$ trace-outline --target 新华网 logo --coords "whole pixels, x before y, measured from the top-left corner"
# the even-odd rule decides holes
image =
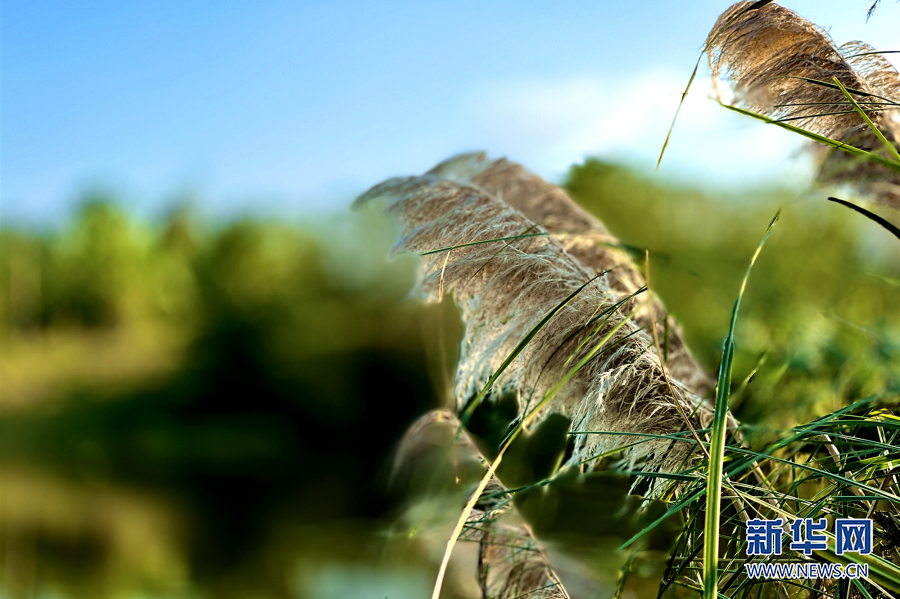
[[[745,563],[745,570],[750,578],[788,579],[837,578],[868,578],[868,564],[825,564],[814,562],[799,562],[765,563]],[[834,553],[839,556],[854,553],[861,555],[871,554],[873,541],[873,523],[871,519],[840,518],[835,520],[834,533]],[[747,521],[746,538],[748,556],[770,556],[782,554],[785,519],[779,518],[774,520],[754,519]],[[790,538],[789,549],[810,557],[814,551],[828,550],[827,519],[799,518],[790,523]]]

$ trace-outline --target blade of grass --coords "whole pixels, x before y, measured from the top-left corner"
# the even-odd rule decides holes
[[[616,312],[629,301],[645,291],[647,287],[642,287],[634,292],[624,297],[598,314],[594,316],[584,325],[570,334],[554,351],[541,369],[532,388],[525,406],[525,411],[529,410],[539,381],[543,375],[552,358],[576,336],[586,330],[588,326],[599,320],[603,319],[604,323]],[[577,346],[576,352],[599,332],[599,327],[582,342]],[[600,275],[610,272],[615,266],[604,271]],[[566,366],[571,361],[571,357],[564,362]]]
[[[523,350],[546,324],[575,297],[592,282],[605,273],[600,273],[590,279],[555,306],[541,321],[530,330],[493,374],[478,395],[470,401],[463,411],[460,417],[461,426],[465,425],[473,412],[490,390],[498,378],[509,365]]]
[[[439,599],[443,581],[452,551],[466,522],[474,507],[490,480],[494,475],[506,451],[517,437],[519,433],[530,425],[540,412],[558,393],[580,369],[585,366],[615,333],[619,331],[624,324],[630,320],[634,312],[626,316],[615,326],[574,366],[566,373],[554,387],[549,390],[541,401],[535,406],[531,412],[523,417],[502,443],[496,458],[492,462],[464,508],[452,533],[447,543],[433,591],[432,599]],[[562,305],[566,303],[585,287],[591,281],[588,281],[566,299]],[[544,319],[546,320],[562,306],[560,306]]]
[[[900,497],[894,494],[879,488],[869,486],[862,482],[837,474],[819,468],[815,468],[806,464],[795,463],[772,456],[767,456],[767,460],[775,462],[789,463],[795,468],[812,472],[823,478],[843,483],[845,484],[877,496],[881,499],[900,504]],[[739,453],[750,455],[759,455],[755,452],[734,446],[733,451]]]
[[[846,56],[843,57],[846,59],[853,58],[862,56],[871,55],[885,54],[900,53],[900,50],[884,50],[880,51],[876,51],[864,52]]]
[[[471,280],[478,276],[488,264],[502,252],[506,249],[512,247],[511,244],[504,242],[504,246],[499,249],[474,272],[472,274],[468,280]],[[529,234],[533,230],[538,228],[542,223],[534,223],[525,229],[520,235],[524,235]]]
[[[778,120],[766,116],[755,112],[724,103],[719,104],[728,109],[782,128],[813,140],[836,148],[872,161],[895,170],[900,171],[900,161],[896,161],[888,159],[873,153],[839,141]]]
[[[706,518],[704,530],[704,552],[703,595],[704,599],[713,599],[717,596],[718,570],[718,540],[723,472],[724,450],[732,365],[734,350],[734,334],[740,303],[753,266],[780,215],[780,210],[771,221],[762,240],[755,251],[744,277],[734,306],[728,333],[724,344],[723,355],[719,371],[710,446],[710,457],[708,470],[707,487]]]
[[[703,54],[706,53],[711,43],[726,29],[735,21],[749,11],[756,10],[772,2],[774,0],[757,0],[736,15],[721,27],[714,38],[709,43],[705,44],[703,49],[698,57],[697,61],[684,91],[682,95],[661,150],[656,166],[656,171],[659,168],[679,114],[691,86],[696,76]]]
[[[852,94],[867,97],[872,97],[877,98],[895,106],[900,106],[900,102],[880,95],[851,88],[845,88]],[[802,80],[812,84],[837,90],[839,87],[833,83],[816,79],[799,76],[790,76],[786,78]]]
[[[420,253],[421,256],[425,256],[461,248],[490,243],[542,236],[549,236],[549,232],[538,232],[540,233],[525,234],[484,240],[465,243],[432,250]]]
[[[689,90],[696,76],[703,53],[701,51],[701,54],[698,58],[694,68],[684,91],[683,92],[674,116],[669,128],[656,164],[656,170],[658,170],[671,137],[674,127],[683,104],[689,92]]]
[[[443,581],[452,551],[467,520],[474,507],[488,483],[494,475],[497,468],[500,464],[508,444],[502,447],[466,504],[458,521],[448,541],[433,590],[432,599],[439,599]]]
[[[592,332],[583,340],[582,340],[564,363],[564,367],[568,365],[582,348],[587,345],[617,311],[621,307],[630,300],[647,289],[646,287],[642,287],[632,294],[620,300],[613,305],[602,312],[597,317],[602,319]],[[588,324],[595,322],[595,319],[592,317]],[[585,325],[581,330],[587,327]]]
[[[774,104],[773,108],[804,106],[840,106],[851,105],[847,102],[837,101],[821,101],[819,102],[793,102]],[[857,102],[861,105],[882,106],[896,106],[896,104],[882,101],[880,102],[861,100]]]
[[[706,488],[694,488],[686,493],[661,516],[646,526],[620,546],[620,551],[625,549],[644,535],[652,530],[669,516],[685,507],[700,497],[706,492]],[[751,452],[755,457],[738,462],[730,469],[730,475],[734,476],[752,467],[759,461],[767,458],[771,453],[804,437],[808,433],[804,431],[783,439],[763,452]],[[813,421],[806,426],[814,429],[818,426],[842,424],[837,418],[846,414],[852,410],[876,400],[876,396],[870,396]]]
[[[792,121],[817,118],[845,114],[853,114],[857,112],[856,110],[844,110],[842,111],[835,111],[829,112],[813,113],[777,119],[776,122],[781,123]],[[885,109],[870,109],[870,112],[881,112],[887,110],[896,110],[896,107],[892,107]]]
[[[881,131],[874,124],[869,117],[839,80],[834,76],[834,82],[860,115],[886,148],[888,152],[895,160],[900,161],[900,154],[895,146],[887,140]]]
[[[698,487],[685,494],[669,507],[666,512],[644,527],[644,528],[618,547],[620,551],[628,548],[628,547],[665,520],[685,507],[701,496],[706,490],[702,488]]]
[[[900,229],[885,219],[869,211],[850,202],[834,197],[827,197],[828,200],[845,206],[865,216],[871,220],[877,223],[886,229],[899,239],[900,239]]]

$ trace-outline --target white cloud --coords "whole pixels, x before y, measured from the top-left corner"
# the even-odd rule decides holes
[[[496,82],[475,91],[469,105],[474,138],[494,154],[507,155],[546,177],[561,173],[573,163],[591,155],[634,162],[652,171],[687,79],[686,74],[669,72],[644,72],[624,81],[592,75],[546,80],[516,80]],[[799,148],[804,144],[800,137],[728,111],[709,98],[710,78],[697,77],[680,114],[660,171],[684,178],[710,180],[718,184],[742,185],[763,179],[808,177],[809,168],[806,160]]]

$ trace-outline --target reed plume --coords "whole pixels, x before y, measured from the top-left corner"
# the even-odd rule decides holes
[[[893,154],[885,151],[885,145],[836,84],[835,79],[851,94],[869,119],[896,150],[900,137],[900,75],[891,63],[864,42],[853,41],[838,47],[824,30],[788,9],[773,3],[750,10],[752,2],[737,2],[721,15],[709,35],[706,46],[712,75],[730,85],[735,105],[863,150],[891,158]],[[900,171],[828,146],[817,145],[818,181],[825,183],[846,183],[878,203],[900,208]]]
[[[568,594],[541,543],[537,541],[527,524],[513,516],[509,493],[495,476],[490,481],[481,497],[468,517],[466,526],[460,538],[479,545],[477,580],[484,599],[510,599],[526,593],[530,599],[570,599]],[[426,453],[435,438],[457,437],[452,449],[455,463],[466,461],[480,455],[475,443],[463,429],[458,435],[462,425],[456,415],[448,410],[434,410],[421,417],[409,427],[396,453],[394,472],[410,467],[420,455]]]
[[[623,252],[610,248],[618,241],[560,190],[507,161],[490,162],[481,154],[453,158],[422,176],[388,180],[357,199],[358,205],[379,197],[389,199],[388,211],[400,227],[400,238],[393,251],[424,254],[416,292],[427,301],[440,301],[442,293],[451,294],[462,313],[465,329],[455,383],[457,410],[463,409],[478,394],[524,337],[549,313],[559,310],[494,382],[497,389],[517,396],[521,418],[539,403],[569,368],[592,349],[592,344],[608,334],[607,351],[600,351],[558,392],[541,417],[557,412],[571,419],[573,431],[620,431],[662,434],[678,431],[684,423],[678,408],[693,414],[701,403],[696,393],[675,377],[668,383],[650,336],[625,312],[634,301],[616,305],[644,283]],[[630,448],[624,453],[629,463],[653,470],[672,468],[683,462],[688,447],[672,447],[666,441]],[[577,464],[628,442],[624,437],[575,434],[575,449],[568,464]],[[708,379],[687,352],[678,334],[672,336],[674,365],[685,378],[705,384]],[[645,322],[652,320],[656,306],[643,311]],[[559,309],[559,303],[574,292],[574,297]],[[524,211],[545,223],[538,226]]]
[[[465,329],[455,381],[456,409],[462,412],[494,376],[494,389],[516,396],[520,421],[548,396],[554,396],[534,422],[556,413],[568,417],[574,448],[561,468],[592,469],[597,455],[621,448],[626,467],[651,472],[673,472],[701,459],[694,445],[658,439],[635,445],[631,436],[589,434],[594,431],[666,435],[683,430],[689,417],[691,427],[702,428],[710,422],[710,412],[698,395],[710,385],[710,378],[691,357],[676,326],[668,337],[669,374],[647,330],[666,314],[658,301],[641,303],[642,278],[604,226],[577,206],[562,190],[506,160],[490,161],[481,153],[451,158],[422,176],[391,179],[367,191],[355,205],[386,198],[389,212],[399,227],[399,239],[392,252],[411,252],[423,255],[416,291],[426,301],[440,301],[445,293],[451,295],[461,311]],[[556,576],[531,534],[494,525],[477,533],[482,546],[480,578],[485,597],[506,597],[549,584]],[[510,571],[511,556],[519,551],[509,539],[525,538],[531,561]],[[561,585],[553,583],[534,597],[566,597]],[[662,478],[649,483],[649,496],[657,496],[668,483]],[[574,364],[587,361],[564,385],[559,385]],[[468,520],[495,522],[478,509]],[[523,349],[519,344],[533,331],[538,331]],[[502,490],[502,481],[494,479],[490,484]],[[517,355],[504,370],[504,363],[510,355]]]

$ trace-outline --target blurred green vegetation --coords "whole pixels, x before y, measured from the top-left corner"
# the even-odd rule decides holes
[[[301,532],[324,521],[360,519],[356,538],[340,543],[362,554],[373,529],[392,505],[385,487],[388,453],[413,418],[439,404],[439,393],[429,381],[429,358],[438,348],[424,333],[424,324],[456,315],[403,299],[414,279],[414,261],[386,261],[391,229],[375,216],[338,219],[322,229],[246,220],[219,228],[203,228],[183,211],[157,226],[127,218],[110,201],[91,201],[62,229],[39,235],[6,229],[0,237],[0,287],[3,297],[0,435],[2,553],[18,557],[6,561],[1,595],[9,598],[39,596],[51,591],[86,597],[119,596],[123,590],[182,595],[200,588],[217,596],[307,596],[303,581],[290,579],[300,556],[347,552]],[[336,234],[349,248],[322,239]]]
[[[716,371],[735,298],[748,263],[772,217],[781,209],[781,218],[758,261],[748,285],[737,326],[734,380],[738,382],[757,371],[750,384],[737,386],[731,401],[740,420],[784,428],[831,411],[870,394],[900,395],[900,244],[890,233],[856,213],[826,200],[826,192],[795,193],[766,187],[731,194],[659,186],[617,166],[590,160],[572,169],[565,186],[577,202],[601,218],[621,242],[632,249],[635,260],[643,264],[645,250],[649,250],[652,286],[684,329],[689,347],[710,373]]]
[[[404,495],[388,491],[391,451],[412,419],[448,401],[460,329],[457,313],[449,303],[429,307],[406,297],[415,279],[416,257],[386,258],[394,234],[385,219],[371,211],[313,223],[245,220],[217,226],[202,223],[183,209],[161,222],[142,222],[116,208],[115,198],[91,197],[64,227],[41,233],[5,228],[0,233],[0,531],[0,597],[342,597],[367,596],[416,597],[428,594],[438,558],[417,549],[416,532],[389,525],[408,504]],[[781,428],[872,394],[900,395],[900,244],[872,223],[815,195],[802,196],[764,187],[736,196],[661,186],[617,166],[590,161],[572,170],[566,185],[577,201],[602,218],[640,260],[649,249],[653,287],[685,329],[689,344],[708,369],[714,372],[741,276],[767,224],[780,206],[783,215],[750,280],[737,332],[737,415],[744,420]],[[475,590],[462,586],[447,592],[468,597]],[[418,511],[456,505],[458,497]],[[752,382],[739,384],[756,368]]]

